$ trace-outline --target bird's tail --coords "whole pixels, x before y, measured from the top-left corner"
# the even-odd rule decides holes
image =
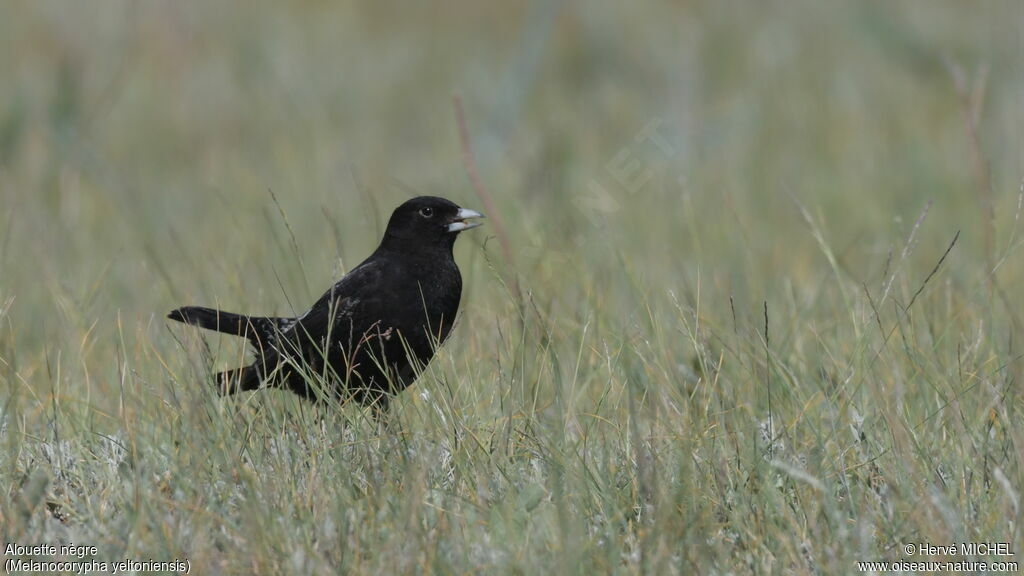
[[[237,369],[229,370],[217,373],[216,378],[219,393],[223,395],[230,395],[238,392],[255,390],[260,387],[261,379],[258,369],[254,364]]]
[[[168,318],[177,321],[224,333],[246,337],[258,349],[262,349],[274,341],[277,333],[292,320],[288,318],[277,318],[248,316],[197,306],[186,306],[172,311],[168,314]]]

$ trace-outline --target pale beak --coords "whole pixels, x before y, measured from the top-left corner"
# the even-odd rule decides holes
[[[459,232],[480,226],[484,222],[465,222],[469,219],[480,218],[486,218],[483,214],[475,211],[463,208],[460,208],[454,221],[447,226],[447,232]]]

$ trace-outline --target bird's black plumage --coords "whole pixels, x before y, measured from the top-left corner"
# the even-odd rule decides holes
[[[383,410],[390,396],[408,387],[433,356],[436,347],[449,336],[461,299],[462,279],[452,251],[458,232],[480,225],[466,220],[483,216],[440,197],[420,197],[405,202],[393,212],[380,245],[372,255],[342,278],[304,314],[298,317],[255,317],[190,306],[177,309],[168,314],[169,319],[248,338],[257,356],[251,365],[217,374],[220,391],[224,393],[256,389],[262,384],[286,388],[308,398],[317,398],[315,382],[329,383],[327,391],[342,400],[351,399]]]

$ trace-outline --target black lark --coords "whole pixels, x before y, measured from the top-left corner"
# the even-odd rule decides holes
[[[313,400],[321,388],[313,382],[327,383],[325,391],[344,401],[350,399],[383,412],[391,397],[409,386],[432,358],[436,349],[449,335],[459,307],[462,287],[461,274],[453,256],[453,245],[460,232],[479,226],[483,215],[438,197],[419,197],[404,203],[393,212],[382,240],[376,251],[328,290],[307,312],[295,318],[250,316],[193,306],[176,309],[168,315],[170,319],[249,339],[257,359],[250,365],[216,374],[220,392],[227,394],[269,386],[285,388]]]

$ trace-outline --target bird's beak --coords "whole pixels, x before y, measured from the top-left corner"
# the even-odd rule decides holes
[[[483,214],[475,211],[463,208],[460,208],[453,222],[447,225],[447,232],[458,232],[474,228],[483,224],[482,222],[467,222],[468,219],[481,218],[486,218]]]

